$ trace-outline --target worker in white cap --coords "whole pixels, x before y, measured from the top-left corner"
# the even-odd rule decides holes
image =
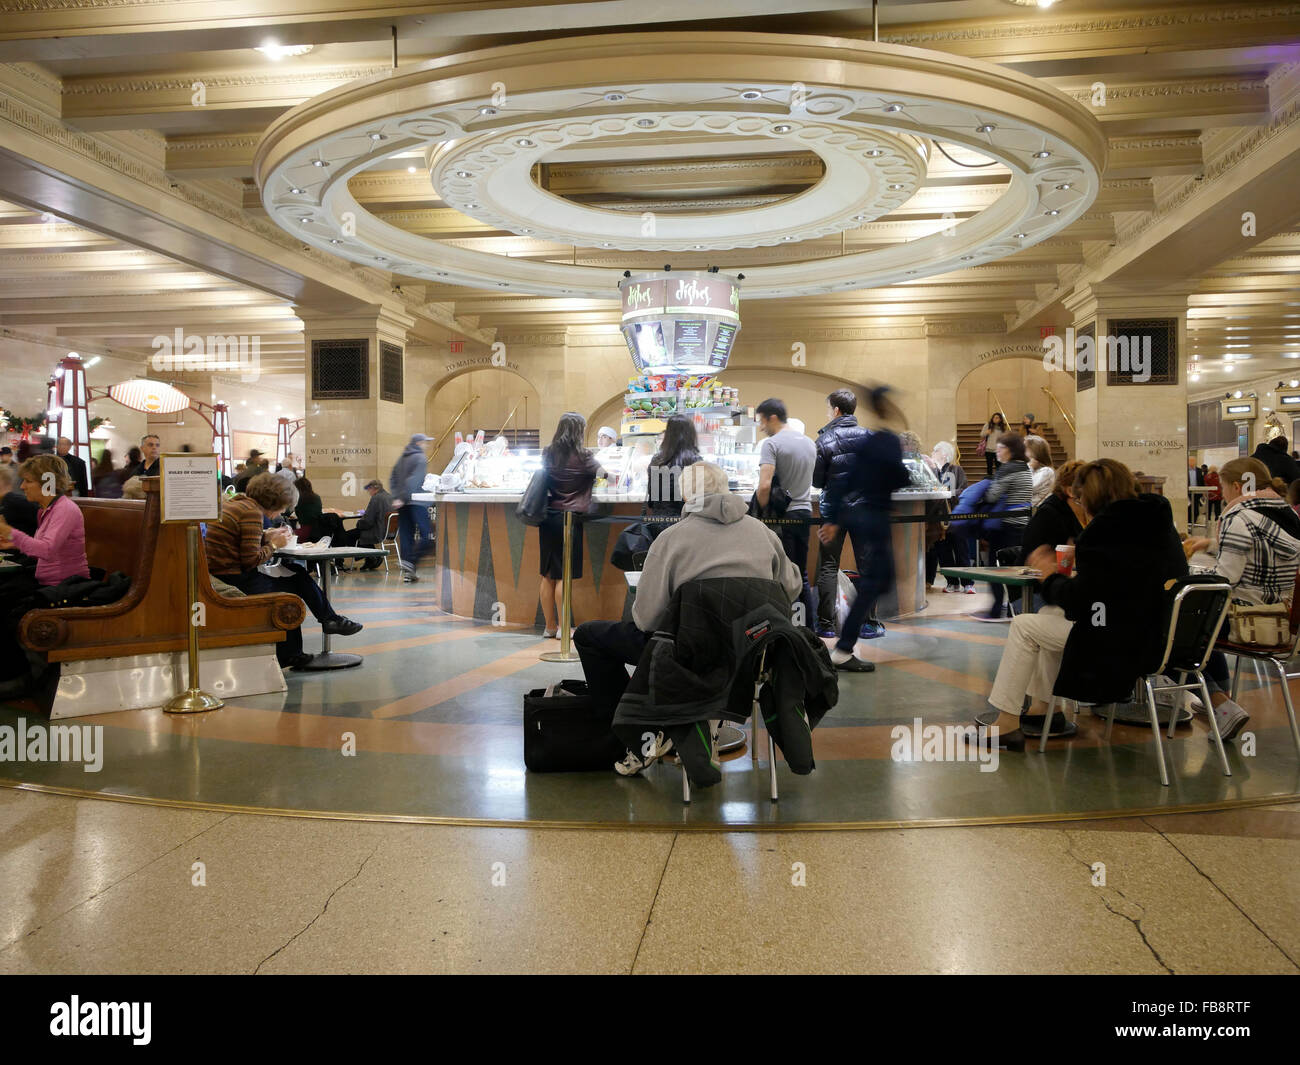
[[[618,435],[613,428],[607,426],[603,426],[598,430],[597,439],[597,448],[603,448],[615,445],[617,443]]]

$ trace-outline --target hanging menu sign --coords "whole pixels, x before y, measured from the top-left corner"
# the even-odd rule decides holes
[[[183,523],[220,520],[221,504],[218,456],[214,454],[179,453],[162,455],[160,468],[162,523]]]
[[[661,278],[641,281],[625,282],[620,286],[622,295],[622,315],[624,320],[637,317],[663,314],[666,301],[666,281]]]
[[[702,319],[676,320],[675,326],[673,356],[675,366],[691,366],[704,361],[707,347],[708,330],[706,321]]]
[[[726,367],[736,332],[736,326],[728,323],[718,323],[718,332],[709,357],[709,363],[711,367],[724,368]]]

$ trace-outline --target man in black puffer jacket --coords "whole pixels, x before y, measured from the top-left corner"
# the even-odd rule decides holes
[[[840,389],[827,396],[830,420],[819,432],[816,441],[816,459],[812,482],[813,487],[822,490],[821,507],[824,512],[827,491],[838,488],[843,496],[852,480],[859,452],[870,431],[859,425],[855,416],[857,397],[850,389]],[[817,634],[822,637],[838,636],[836,615],[839,563],[846,533],[842,530],[831,542],[820,546],[816,578],[818,602]]]
[[[1265,443],[1260,443],[1251,457],[1259,460],[1266,466],[1273,477],[1282,479],[1289,485],[1300,477],[1300,464],[1289,455],[1287,437],[1279,435]],[[1261,489],[1268,486],[1260,485]]]

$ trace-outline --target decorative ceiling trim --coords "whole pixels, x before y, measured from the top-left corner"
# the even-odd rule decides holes
[[[392,72],[391,66],[358,66],[324,69],[301,69],[294,67],[271,73],[236,72],[219,74],[210,72],[201,74],[201,80],[208,89],[280,86],[292,87],[301,84],[324,83],[339,84]],[[63,82],[63,96],[70,97],[130,93],[191,92],[196,75],[159,76],[144,78],[133,76],[109,76],[68,79]]]
[[[493,147],[525,149],[510,160],[523,173],[540,158],[545,130],[583,122],[595,133],[603,124],[646,132],[681,116],[714,115],[728,133],[742,120],[744,134],[784,137],[809,124],[840,127],[820,136],[847,144],[883,134],[941,138],[995,159],[1010,171],[1010,181],[992,206],[945,229],[903,244],[824,259],[754,267],[744,283],[747,298],[776,298],[873,287],[1001,258],[1046,239],[1075,221],[1095,200],[1106,155],[1106,137],[1094,115],[1071,98],[1027,76],[977,60],[837,38],[735,33],[640,33],[539,41],[444,57],[326,93],[284,115],[269,127],[255,158],[255,172],[269,216],[304,241],[347,258],[431,281],[536,294],[610,298],[618,277],[586,266],[546,263],[447,246],[392,227],[367,211],[348,190],[348,179],[403,152],[487,136]],[[486,206],[448,187],[454,205],[471,216],[509,230],[559,234],[549,216],[512,217],[498,192]],[[610,226],[600,243],[633,250],[661,240],[621,230],[635,219],[608,212]],[[796,244],[805,222],[795,211],[776,233]],[[708,72],[690,83],[679,80],[683,69]],[[713,233],[699,243],[723,246],[725,234]],[[577,225],[577,244],[593,242]],[[806,204],[804,192],[786,205]],[[494,191],[491,179],[477,188]]]

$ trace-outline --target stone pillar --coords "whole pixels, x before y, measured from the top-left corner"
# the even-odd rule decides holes
[[[305,424],[294,450],[303,452],[307,476],[326,505],[349,511],[363,507],[366,497],[363,487],[373,477],[387,484],[389,473],[408,440],[405,410],[405,351],[408,333],[416,321],[401,309],[381,305],[364,314],[338,316],[303,308],[295,308],[303,323],[307,378]]]
[[[1061,340],[1066,355],[1086,352],[1090,343],[1095,354],[1093,387],[1082,387],[1076,392],[1077,458],[1114,458],[1135,472],[1164,477],[1163,492],[1170,502],[1176,527],[1185,530],[1187,518],[1187,292],[1122,283],[1109,283],[1097,286],[1081,284],[1064,302],[1073,319],[1072,329]],[[1170,321],[1174,348],[1172,371],[1167,380],[1155,376],[1149,383],[1127,383],[1122,376],[1126,340],[1132,335],[1129,323]],[[1128,352],[1130,369],[1139,352]]]

